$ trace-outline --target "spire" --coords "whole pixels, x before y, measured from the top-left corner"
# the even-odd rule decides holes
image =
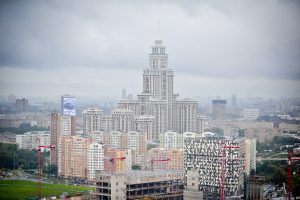
[[[155,41],[155,45],[157,46],[161,46],[162,45],[162,41],[160,35],[160,24],[158,19],[157,30],[157,36],[155,37],[157,37]]]
[[[157,30],[157,39],[155,40],[161,40],[160,35],[160,24],[158,19]]]

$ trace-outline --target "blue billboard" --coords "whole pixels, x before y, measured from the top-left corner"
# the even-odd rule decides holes
[[[76,112],[75,108],[76,104],[76,98],[74,97],[70,97],[64,96],[63,99],[63,115],[74,116],[76,116]]]

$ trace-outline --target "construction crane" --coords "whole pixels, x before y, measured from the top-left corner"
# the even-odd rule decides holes
[[[291,190],[292,184],[292,166],[291,162],[293,161],[300,160],[300,157],[293,157],[292,158],[291,153],[292,155],[291,150],[288,150],[288,156],[287,154],[288,159],[287,172],[287,185],[286,192],[287,190],[286,199],[289,200],[291,199],[292,189]]]
[[[224,184],[225,180],[225,173],[226,151],[228,149],[236,149],[241,147],[239,146],[230,145],[226,145],[225,146],[224,141],[221,142],[222,146],[222,150],[221,165],[221,198],[219,199],[224,200],[225,200],[225,193],[224,188],[225,182]]]
[[[40,145],[40,139],[38,138],[39,145],[38,146],[38,199],[41,199],[42,183],[42,148],[55,148],[55,146],[53,145]]]
[[[166,159],[152,159],[151,162],[151,171],[153,171],[153,166],[154,162],[167,162],[171,160],[168,158]]]
[[[114,171],[114,167],[115,169],[114,163],[115,165],[115,160],[121,160],[122,161],[126,159],[126,157],[108,157],[103,159],[108,159],[111,165],[111,172],[113,175]]]

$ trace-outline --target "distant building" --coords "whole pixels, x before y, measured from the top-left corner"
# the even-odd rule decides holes
[[[201,135],[193,132],[186,132],[182,134],[177,133],[177,132],[168,131],[159,135],[160,147],[165,149],[167,150],[169,149],[184,148],[184,142],[185,138],[189,138],[190,137],[194,138],[197,137],[201,137]]]
[[[61,97],[61,116],[70,116],[71,120],[71,135],[75,135],[76,133],[76,97],[74,96],[68,95],[64,95],[62,96]]]
[[[144,116],[140,116],[134,117],[133,122],[133,130],[140,131],[138,132],[146,133],[147,135],[147,141],[151,142],[155,141],[154,126],[154,116],[148,115],[142,115]]]
[[[16,143],[17,143],[19,148],[23,149],[27,149],[31,150],[34,149],[38,149],[38,146],[41,145],[43,146],[50,145],[50,132],[48,131],[34,131],[30,132],[27,132],[21,135],[16,135]],[[48,151],[50,150],[45,148],[45,149],[43,150]]]
[[[251,170],[256,170],[256,139],[254,138],[252,139],[245,139],[245,173],[250,176]]]
[[[259,117],[260,113],[260,110],[256,108],[244,108],[243,111],[243,119],[246,120],[251,121],[255,120]]]
[[[226,105],[227,101],[225,100],[212,100],[212,116],[213,120],[224,120],[226,117]]]
[[[132,110],[122,109],[115,109],[117,110],[113,110],[112,115],[112,130],[124,132],[127,132],[133,129],[133,112]]]
[[[102,110],[100,110],[96,108],[91,108],[86,110],[85,109],[82,113],[83,119],[83,132],[85,135],[89,134],[94,131],[100,131],[102,128],[102,120],[103,114]]]
[[[175,171],[142,171],[136,170],[138,171],[129,171],[117,173],[114,174],[101,172],[96,176],[96,190],[94,193],[96,200],[112,199],[117,200],[126,200],[143,199],[176,200],[183,200],[183,174]]]
[[[16,111],[19,112],[28,112],[28,99],[23,98],[21,99],[16,99]]]

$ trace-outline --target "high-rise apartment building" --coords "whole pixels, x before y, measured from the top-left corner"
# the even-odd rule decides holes
[[[250,176],[251,170],[256,170],[256,139],[254,138],[252,139],[245,139],[245,173]]]
[[[103,170],[104,170],[104,148],[102,144],[95,142],[94,142],[90,144],[87,151],[87,163],[88,179],[90,180],[94,180],[95,178],[96,171]]]
[[[222,99],[218,100],[212,100],[212,119],[215,120],[224,120],[226,117],[226,107],[227,101],[225,100],[221,100]]]
[[[16,99],[16,111],[19,112],[28,112],[28,99],[23,98],[21,99]]]
[[[225,138],[213,137],[210,136],[206,137],[186,138],[185,141],[185,172],[190,170],[197,171],[199,175],[198,184],[199,190],[203,191],[203,195],[206,197],[214,197],[214,199],[218,199],[221,192],[222,180],[222,155],[224,150],[224,158],[223,156],[224,166],[223,170],[224,174],[224,186],[225,196],[229,197],[232,196],[238,196],[243,194],[244,176],[243,174],[244,170],[244,147],[245,149],[244,140],[237,140],[230,138]],[[230,146],[236,146],[239,148],[226,148]]]
[[[184,150],[182,149],[171,149],[167,150],[162,148],[153,148],[149,150],[148,151],[146,161],[146,162],[144,166],[146,169],[155,171],[158,170],[170,170],[183,171],[184,169]],[[163,160],[165,161],[160,161]]]
[[[50,119],[50,139],[51,145],[54,145],[55,147],[56,148],[51,148],[50,153],[50,162],[51,164],[55,164],[57,165],[58,154],[58,150],[57,145],[58,147],[59,140],[61,136],[68,136],[75,135],[75,131],[74,130],[75,126],[73,123],[73,117],[75,116],[60,115],[57,113],[52,113]]]
[[[112,130],[120,131],[125,132],[127,132],[133,129],[133,112],[132,110],[124,109],[115,109],[117,110],[113,110],[112,115]]]
[[[197,137],[201,137],[201,135],[193,132],[186,132],[182,134],[177,133],[177,132],[168,131],[160,135],[159,140],[160,143],[160,147],[168,150],[169,149],[184,148],[184,140],[191,137],[193,138]]]
[[[95,108],[92,108],[85,110],[82,112],[83,120],[83,133],[86,135],[91,133],[95,131],[100,131],[102,128],[102,120],[103,114],[102,110]]]
[[[148,115],[142,115],[144,116],[140,116],[134,117],[133,122],[133,123],[134,128],[132,129],[142,133],[146,133],[147,137],[147,141],[155,141],[154,132],[154,120],[155,122],[154,116]]]
[[[76,177],[84,179],[88,178],[87,158],[88,158],[87,153],[91,143],[92,143],[92,140],[88,138],[85,138],[77,136],[61,136],[59,140],[58,149],[58,175],[61,177],[69,178],[70,177]]]
[[[60,133],[60,129],[59,114],[57,113],[51,113],[50,124],[50,143],[55,146],[55,148],[51,148],[50,151],[50,164],[52,164],[57,165],[58,159],[58,144]]]
[[[75,135],[76,133],[76,97],[69,95],[65,95],[61,96],[61,116],[70,116],[71,120],[71,135]]]

